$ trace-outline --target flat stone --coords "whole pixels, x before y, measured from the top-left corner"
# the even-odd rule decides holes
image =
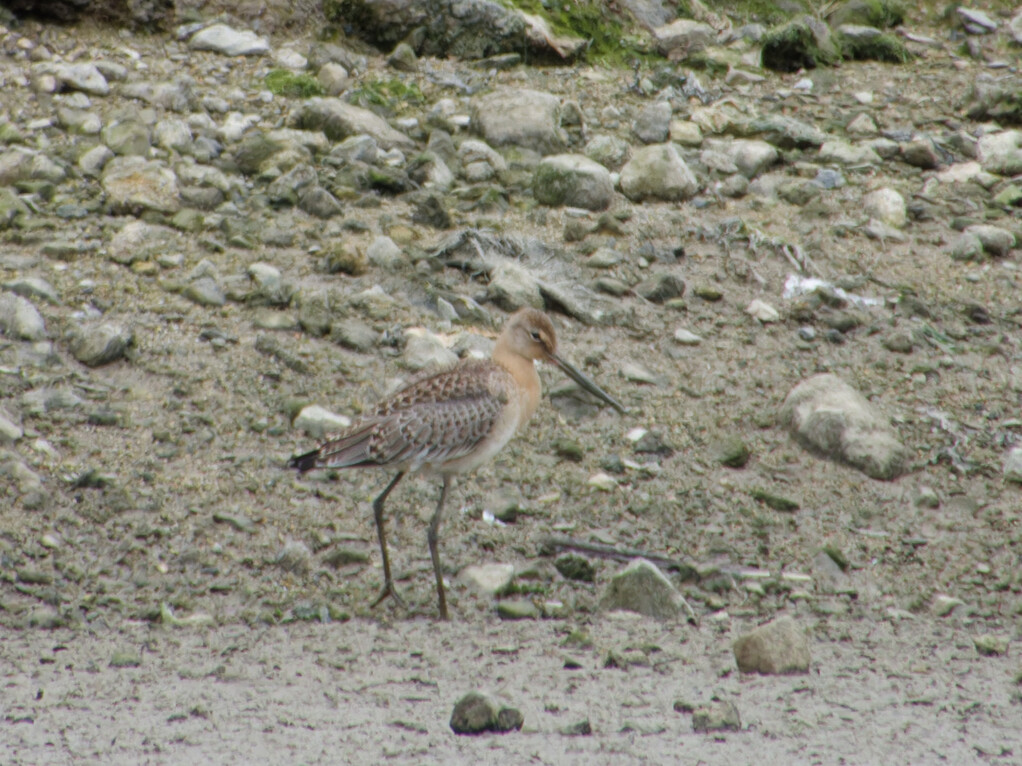
[[[661,570],[648,560],[637,558],[622,570],[616,573],[608,584],[600,601],[600,608],[606,611],[621,610],[635,612],[660,620],[671,620],[690,615],[691,611],[682,595]]]
[[[165,213],[175,213],[182,207],[175,173],[161,163],[134,156],[113,158],[104,168],[102,182],[110,208],[116,212],[137,212],[143,210],[153,210]]]
[[[215,24],[198,31],[189,41],[189,46],[192,50],[217,52],[229,56],[252,55],[261,55],[269,52],[270,48],[268,41],[249,30],[238,31],[224,24]]]

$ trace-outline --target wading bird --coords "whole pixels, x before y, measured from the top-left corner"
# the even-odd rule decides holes
[[[393,585],[383,517],[385,500],[406,473],[419,472],[440,476],[442,483],[439,500],[428,527],[427,539],[436,581],[440,618],[449,619],[438,551],[438,534],[451,475],[471,472],[494,456],[529,419],[539,404],[542,386],[533,361],[540,360],[552,363],[583,388],[624,414],[625,408],[557,353],[555,331],[547,315],[535,309],[525,307],[514,314],[506,323],[495,344],[490,360],[468,360],[442,371],[419,378],[377,404],[369,413],[313,450],[290,459],[288,466],[299,470],[383,467],[397,472],[373,503],[374,517],[380,545],[385,584],[373,607],[389,596],[404,606]]]

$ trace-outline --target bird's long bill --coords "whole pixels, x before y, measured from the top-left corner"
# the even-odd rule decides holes
[[[579,370],[561,357],[555,354],[549,354],[547,358],[583,389],[599,398],[623,414],[627,412],[626,408],[602,389]]]

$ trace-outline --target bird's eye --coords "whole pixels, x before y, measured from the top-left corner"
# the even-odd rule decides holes
[[[538,331],[531,331],[530,334],[533,340],[537,342],[541,342],[541,337]]]

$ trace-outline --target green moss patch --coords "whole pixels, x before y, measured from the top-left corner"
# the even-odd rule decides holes
[[[291,98],[306,98],[323,95],[325,91],[318,81],[310,75],[291,72],[283,69],[276,69],[269,72],[265,77],[265,85],[273,94]]]
[[[389,110],[393,110],[402,105],[422,103],[425,99],[421,89],[414,83],[407,84],[398,79],[376,80],[363,82],[359,88],[353,90],[348,98],[349,102],[362,107],[382,107]]]

